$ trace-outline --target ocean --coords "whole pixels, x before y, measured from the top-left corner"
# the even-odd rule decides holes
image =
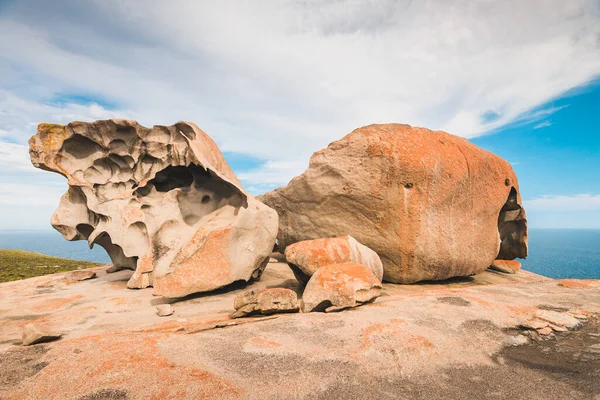
[[[529,271],[554,278],[600,279],[600,230],[573,230],[529,229],[529,256],[526,260],[522,260],[523,268]],[[47,231],[0,231],[0,249],[17,249],[37,252],[54,256],[109,264],[110,260],[102,248],[96,245],[91,251],[85,241],[67,242],[57,231],[49,230]]]

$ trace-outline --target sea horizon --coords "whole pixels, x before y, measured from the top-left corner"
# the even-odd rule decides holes
[[[519,259],[525,270],[556,279],[600,279],[600,229],[588,228],[530,228],[529,233],[529,254],[527,259]],[[64,239],[59,232],[52,229],[39,229],[0,229],[0,249],[7,249],[31,251],[53,256],[83,261],[90,261],[102,263],[110,263],[110,258],[99,245],[90,250],[85,241],[76,241],[70,242]]]

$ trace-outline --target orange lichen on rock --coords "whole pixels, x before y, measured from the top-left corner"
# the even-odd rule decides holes
[[[39,372],[34,380],[27,385],[27,389],[18,389],[9,394],[9,398],[42,398],[47,399],[78,398],[83,392],[91,395],[107,390],[117,391],[125,393],[126,397],[155,399],[174,398],[218,398],[223,396],[234,397],[242,395],[242,391],[226,379],[208,372],[201,368],[183,365],[170,360],[162,354],[160,341],[167,336],[158,334],[113,334],[94,336],[59,342],[44,358],[48,365]],[[93,353],[95,357],[88,357]]]
[[[562,279],[557,281],[559,286],[560,286],[568,288],[588,288],[590,289],[597,288],[598,281],[596,280],[590,280],[568,279]]]
[[[492,264],[491,264],[489,268],[500,272],[513,274],[521,269],[521,263],[515,260],[494,260]]]
[[[345,263],[349,262],[361,264],[368,266],[376,277],[381,280],[383,276],[383,265],[378,255],[374,251],[363,245],[351,236],[347,236],[332,238],[326,238],[302,241],[291,245],[286,248],[285,253],[286,260],[294,272],[298,280],[303,283],[307,282],[309,277],[312,276],[317,269],[325,265]]]

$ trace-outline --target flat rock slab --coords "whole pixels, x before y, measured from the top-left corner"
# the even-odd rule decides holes
[[[192,296],[172,304],[178,314],[166,319],[156,316],[156,307],[166,300],[152,296],[152,290],[125,290],[131,272],[123,271],[108,275],[96,268],[98,279],[41,290],[37,288],[61,276],[56,275],[0,284],[0,398],[42,398],[46,399],[115,398],[125,399],[166,398],[264,399],[320,399],[337,398],[420,399],[442,397],[449,399],[512,398],[548,399],[552,398],[591,399],[600,394],[600,385],[594,372],[600,370],[598,317],[600,310],[600,281],[556,281],[523,271],[510,275],[487,271],[474,277],[433,284],[403,285],[383,284],[382,295],[373,303],[338,313],[281,314],[276,316],[230,319],[234,297],[245,291],[266,288],[287,288],[302,292],[287,264],[270,263],[260,281],[245,287],[233,287],[215,293]],[[538,343],[523,336],[517,326],[545,315],[540,311],[552,311],[561,315],[580,316],[581,326],[567,332],[554,332],[555,337]],[[41,320],[64,334],[60,341],[25,347],[21,345],[23,325]],[[557,366],[577,373],[566,376],[556,373]],[[566,362],[578,356],[576,364]]]

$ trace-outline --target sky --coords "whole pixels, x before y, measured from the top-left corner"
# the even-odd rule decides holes
[[[307,0],[220,1],[100,0],[0,0],[0,229],[45,229],[67,183],[63,177],[34,169],[29,161],[27,141],[40,122],[64,123],[117,117],[137,120],[144,125],[170,125],[180,120],[193,121],[215,140],[249,192],[256,194],[281,186],[306,169],[310,155],[358,127],[375,123],[397,122],[443,130],[464,137],[510,161],[518,175],[530,228],[600,228],[600,3],[596,0],[517,0],[495,1],[439,0],[405,1],[348,0],[327,1]]]

